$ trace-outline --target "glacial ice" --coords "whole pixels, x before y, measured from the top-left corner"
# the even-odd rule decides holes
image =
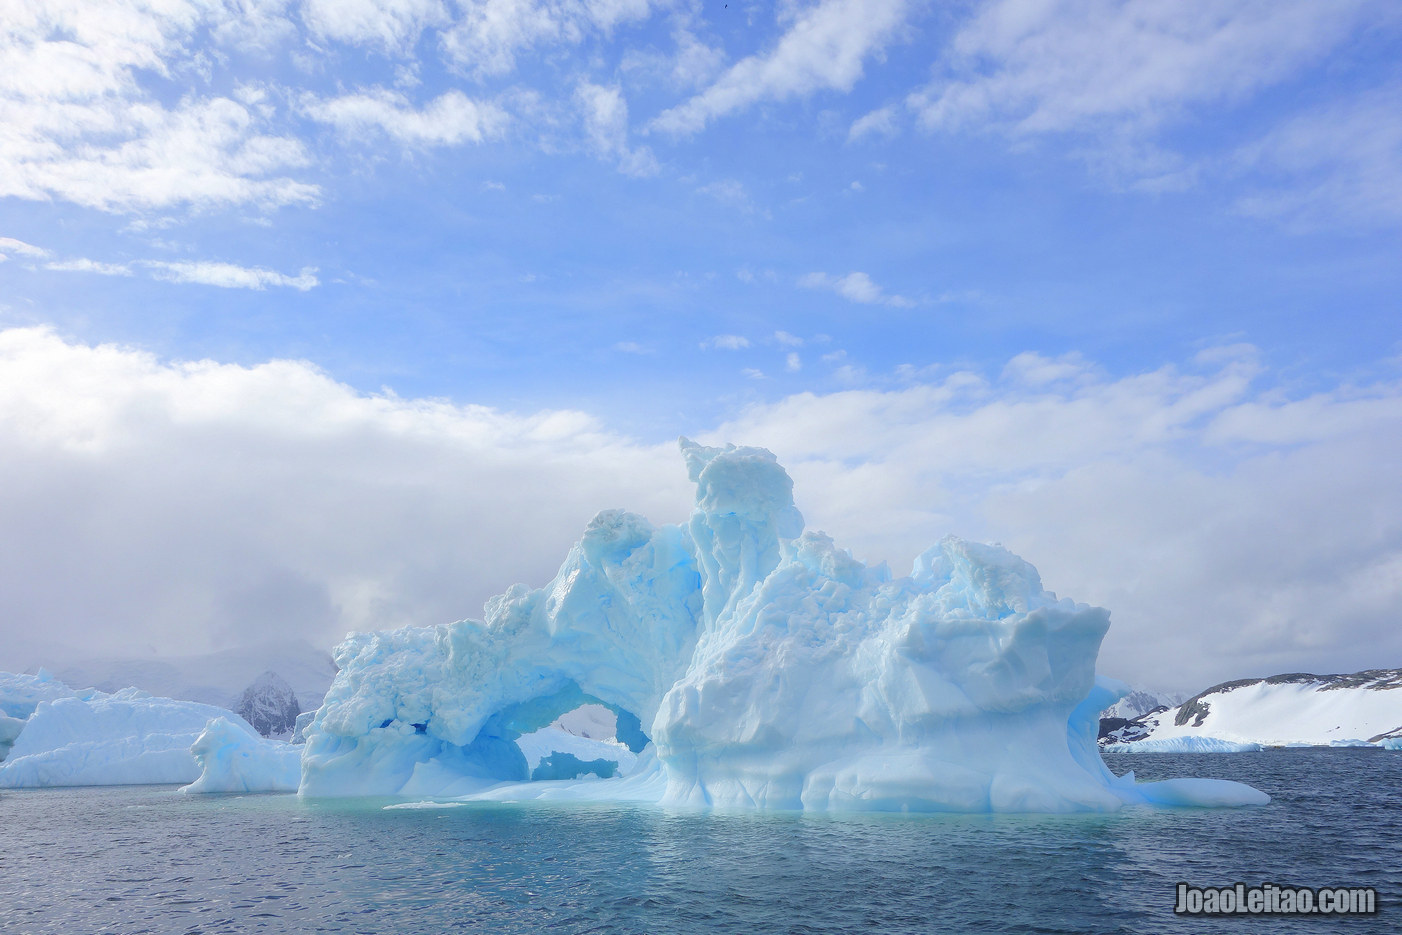
[[[49,676],[20,676],[0,673],[0,703],[8,710],[19,710],[33,702],[30,714],[25,718],[8,756],[0,764],[0,787],[189,783],[201,774],[190,748],[211,718],[236,716],[226,710],[209,705],[152,696],[132,688],[110,694],[90,690],[75,692]]]
[[[1108,753],[1222,753],[1259,752],[1264,748],[1260,743],[1232,741],[1214,737],[1200,736],[1179,736],[1179,737],[1148,739],[1140,741],[1106,744],[1101,748]],[[1311,746],[1303,744],[1299,746]]]
[[[209,721],[189,749],[200,770],[200,777],[179,791],[186,793],[243,793],[296,791],[300,781],[301,747],[277,740],[264,739],[245,721],[222,716]]]
[[[40,702],[68,697],[91,696],[96,692],[75,692],[47,671],[40,669],[36,675],[0,672],[0,714],[23,721],[31,716]]]
[[[698,493],[688,523],[657,527],[633,513],[612,509],[595,516],[551,583],[537,590],[517,584],[486,604],[485,620],[351,635],[334,652],[340,671],[306,731],[300,791],[303,795],[463,796],[496,799],[637,799],[671,804],[813,810],[1112,811],[1127,805],[1237,805],[1265,803],[1269,797],[1242,784],[1208,779],[1137,783],[1106,768],[1095,745],[1099,713],[1128,690],[1093,673],[1109,613],[1044,591],[1035,568],[1003,549],[948,537],[921,555],[907,578],[859,562],[821,532],[804,531],[788,475],[766,449],[701,446],[682,439],[682,454]],[[603,705],[617,718],[613,738],[587,738],[618,757],[615,779],[555,779],[599,758],[549,725],[584,705]]]

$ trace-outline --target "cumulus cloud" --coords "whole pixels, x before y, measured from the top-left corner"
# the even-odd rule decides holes
[[[1101,671],[1152,685],[1196,689],[1228,678],[1304,669],[1342,671],[1387,664],[1402,652],[1393,608],[1402,597],[1402,493],[1393,476],[1402,451],[1402,383],[1339,387],[1302,398],[1285,397],[1249,349],[1238,348],[1223,356],[1115,378],[1075,360],[1022,359],[997,380],[966,371],[899,390],[856,390],[825,395],[806,393],[754,407],[716,429],[709,439],[766,444],[790,467],[805,517],[867,559],[890,558],[900,574],[915,554],[944,532],[1003,543],[1039,566],[1048,588],[1112,609],[1113,623],[1102,654]]]
[[[34,631],[108,651],[134,641],[184,651],[299,634],[325,646],[349,629],[439,622],[477,613],[483,599],[515,581],[544,583],[595,510],[623,505],[664,523],[682,519],[691,496],[671,442],[653,445],[620,436],[584,412],[515,413],[445,401],[358,393],[302,361],[273,361],[249,368],[206,361],[164,361],[132,348],[72,344],[41,328],[0,331],[0,512],[15,548],[0,565],[0,665],[15,638]],[[1233,347],[1143,372],[1114,375],[1080,358],[1021,355],[993,374],[952,370],[892,389],[797,394],[747,407],[702,437],[771,447],[790,470],[807,520],[868,560],[890,559],[898,575],[918,553],[947,532],[1005,544],[1040,567],[1047,587],[1113,611],[1100,670],[1141,683],[1192,690],[1226,678],[1304,669],[1342,671],[1386,664],[1402,652],[1394,611],[1402,599],[1402,494],[1394,470],[1402,455],[1402,383],[1342,384],[1307,395],[1286,393],[1252,348]]]
[[[896,307],[910,307],[914,305],[911,300],[900,295],[888,294],[864,272],[855,271],[842,276],[835,276],[821,272],[809,273],[799,278],[798,285],[803,288],[833,291],[844,298],[860,304],[883,304]]]
[[[906,0],[827,0],[799,15],[770,51],[743,59],[724,72],[712,85],[683,103],[662,113],[649,125],[652,129],[675,135],[695,134],[715,119],[763,101],[780,101],[824,90],[849,91],[862,76],[866,60],[880,52],[894,37],[909,11]]]
[[[599,509],[623,505],[665,522],[683,518],[690,496],[673,444],[646,447],[609,432],[585,414],[563,410],[520,415],[447,401],[361,395],[304,362],[282,360],[246,367],[203,361],[163,361],[130,347],[74,345],[41,328],[0,331],[0,509],[10,542],[23,542],[0,563],[0,666],[24,662],[7,657],[14,639],[34,635],[100,652],[153,644],[173,653],[301,635],[327,647],[348,630],[439,623],[479,614],[483,600],[517,580],[539,584],[549,579],[591,516]]]

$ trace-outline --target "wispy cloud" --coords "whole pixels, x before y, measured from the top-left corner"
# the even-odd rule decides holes
[[[0,257],[7,257],[13,255],[29,258],[42,258],[50,255],[50,251],[14,238],[0,237]]]
[[[1246,214],[1281,219],[1294,226],[1304,228],[1341,223],[1353,225],[1397,224],[1402,217],[1402,85],[1394,84],[1345,100],[1319,106],[1293,118],[1235,154],[1234,168],[1251,173],[1248,183],[1253,190],[1236,200],[1237,209]]]
[[[1115,186],[1153,191],[1178,190],[1197,185],[1203,168],[1176,150],[1167,130],[1198,114],[1235,105],[1319,62],[1385,6],[1372,0],[1347,0],[1323,5],[1307,0],[1260,3],[1249,0],[1188,0],[1165,4],[1152,0],[1002,0],[982,7],[957,33],[932,82],[906,99],[921,126],[930,131],[993,130],[1019,141],[1046,134],[1074,135],[1074,153]],[[885,117],[869,115],[873,120],[853,126],[852,139],[886,126]]]
[[[756,208],[744,184],[737,180],[731,178],[718,180],[696,188],[697,193],[708,196],[723,204],[729,205],[746,213],[754,213]]]
[[[85,258],[75,258],[66,260],[50,262],[45,264],[45,269],[53,271],[68,272],[81,272],[112,276],[129,276],[133,275],[131,268],[128,264],[111,263],[96,261]]]
[[[301,101],[302,111],[313,120],[331,125],[349,137],[363,137],[380,132],[400,144],[411,146],[455,145],[480,142],[501,135],[509,121],[506,112],[495,103],[474,100],[457,90],[449,91],[416,108],[403,93],[385,88],[371,88],[358,92],[325,99],[307,95]]]
[[[893,137],[898,133],[897,120],[898,111],[896,105],[889,105],[869,112],[853,122],[849,129],[848,141],[856,141],[870,136]]]
[[[895,307],[912,307],[915,302],[903,296],[887,293],[864,272],[855,271],[842,276],[836,276],[821,272],[813,272],[800,277],[798,284],[801,288],[830,290],[851,301],[862,304],[883,304]]]
[[[723,73],[711,86],[682,104],[661,113],[649,128],[674,135],[691,135],[703,129],[711,120],[766,100],[781,100],[805,96],[820,90],[850,90],[863,74],[865,61],[891,41],[908,13],[906,0],[827,0],[800,14],[770,52],[745,58]]]
[[[239,266],[231,263],[203,261],[148,261],[145,265],[152,268],[157,278],[175,282],[207,285],[225,288],[238,288],[262,290],[270,286],[291,288],[305,292],[319,285],[316,268],[303,268],[298,275],[292,276],[263,268]]]
[[[82,5],[12,5],[5,24],[5,66],[0,77],[0,195],[35,200],[59,199],[113,213],[180,207],[252,206],[264,210],[284,205],[315,203],[319,187],[288,174],[308,166],[310,158],[298,138],[273,126],[271,103],[193,90],[171,105],[149,90],[143,76],[153,74],[181,82],[221,54],[266,42],[283,33],[261,5],[244,5],[237,11],[224,5],[173,0],[169,3],[107,6],[99,17]],[[201,36],[211,45],[197,52],[192,47]]]
[[[1306,0],[1258,3],[1235,0],[1193,0],[1168,4],[1147,0],[1094,0],[1090,2],[1002,0],[984,7],[956,35],[944,74],[909,100],[925,126],[936,129],[993,125],[1021,134],[1095,128],[1105,121],[1149,127],[1178,114],[1188,105],[1234,100],[1283,78],[1306,63],[1319,59],[1353,30],[1371,0],[1348,0],[1322,5]]]
[[[701,345],[702,349],[740,350],[751,347],[751,342],[743,336],[731,334],[721,334],[703,341]]]
[[[301,7],[301,16],[309,31],[318,38],[373,47],[390,54],[408,55],[426,27],[446,24],[452,18],[442,0],[305,0]]]
[[[601,158],[615,161],[620,171],[627,175],[643,177],[656,175],[660,168],[651,150],[647,146],[630,148],[628,144],[628,107],[618,86],[605,86],[584,82],[576,88],[575,99],[581,113],[586,139],[591,150]]]
[[[453,65],[477,77],[506,74],[516,68],[516,55],[533,48],[554,45],[577,45],[590,35],[607,35],[618,26],[647,18],[654,4],[648,0],[591,0],[587,2],[559,2],[555,0],[480,0],[458,5],[459,17],[440,35],[443,52]]]

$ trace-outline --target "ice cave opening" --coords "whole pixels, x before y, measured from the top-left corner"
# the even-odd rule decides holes
[[[588,778],[610,779],[629,775],[638,761],[638,756],[652,741],[642,730],[640,718],[629,710],[583,692],[575,682],[569,681],[563,688],[522,703],[508,705],[487,720],[473,745],[498,767],[496,778],[514,781],[570,780]],[[510,746],[519,754],[519,759],[511,755]]]

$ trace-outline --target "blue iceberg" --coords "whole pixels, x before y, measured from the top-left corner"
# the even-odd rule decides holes
[[[352,635],[334,651],[339,673],[305,734],[300,791],[304,795],[466,796],[499,799],[568,798],[648,800],[664,804],[774,809],[996,812],[1114,811],[1126,805],[1240,805],[1265,803],[1269,797],[1239,783],[1205,780],[1140,783],[1106,769],[1096,745],[1097,714],[1126,690],[1095,675],[1096,654],[1109,622],[1108,612],[1046,592],[1034,567],[1000,547],[946,538],[920,556],[906,578],[858,561],[821,532],[806,531],[792,496],[792,480],[768,450],[744,447],[705,447],[683,439],[680,447],[697,495],[688,523],[656,527],[636,514],[611,509],[594,517],[550,584],[535,590],[518,584],[486,603],[484,620]],[[615,765],[571,748],[526,758],[520,738],[545,736],[561,716],[590,704],[615,714]]]

